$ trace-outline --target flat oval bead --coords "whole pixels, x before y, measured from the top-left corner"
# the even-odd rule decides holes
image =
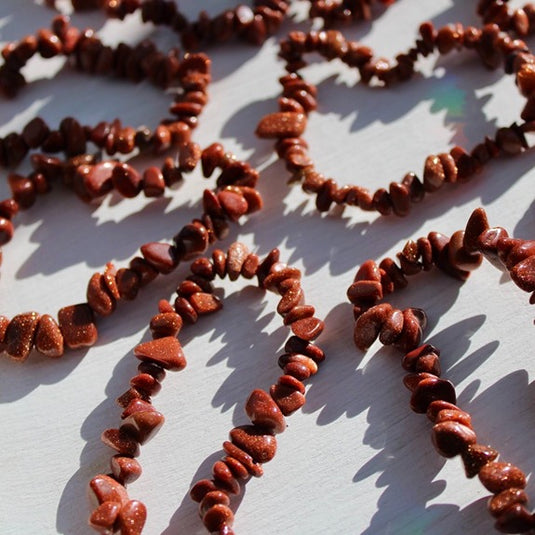
[[[323,321],[315,317],[308,317],[306,318],[300,319],[291,324],[291,329],[294,334],[300,338],[304,340],[311,341],[316,339],[323,331],[325,325]]]
[[[280,433],[284,431],[286,427],[286,423],[283,415],[279,408],[270,395],[266,392],[260,389],[255,389],[249,396],[245,405],[245,411],[247,415],[251,420],[253,424],[266,428],[275,433]]]
[[[227,506],[223,504],[215,504],[203,515],[203,522],[208,531],[220,533],[219,532],[223,526],[232,526],[234,519],[234,515],[231,509]]]
[[[180,343],[173,335],[142,343],[134,348],[134,354],[139,360],[153,362],[159,365],[163,368],[173,371],[178,371],[182,369],[186,366],[186,360]]]
[[[261,477],[263,474],[263,469],[261,464],[256,463],[252,457],[247,452],[240,448],[236,445],[229,441],[225,441],[223,444],[223,448],[226,453],[234,458],[239,462],[247,469],[248,473],[254,477]]]
[[[240,490],[240,486],[237,480],[232,473],[230,469],[224,462],[219,460],[215,462],[212,468],[212,474],[214,477],[214,481],[218,487],[227,492],[235,495],[239,494]]]
[[[232,429],[229,434],[231,440],[233,444],[242,449],[252,457],[255,462],[262,463],[268,462],[275,456],[277,443],[275,436],[263,429],[253,425],[244,425]]]
[[[46,356],[52,358],[62,357],[64,351],[64,343],[62,334],[58,325],[54,318],[50,315],[44,314],[39,320],[35,335],[35,347],[37,351]]]
[[[228,495],[224,492],[220,490],[215,490],[205,494],[201,501],[199,505],[199,513],[203,516],[205,512],[213,506],[217,504],[222,504],[228,506],[230,505],[230,499]]]
[[[509,488],[525,488],[526,484],[526,478],[523,472],[518,468],[510,463],[493,461],[483,466],[479,472],[479,478],[484,487],[491,492],[495,494],[499,493]]]
[[[304,133],[307,121],[305,114],[292,112],[274,112],[262,118],[256,129],[256,135],[261,138],[272,138],[299,137]]]

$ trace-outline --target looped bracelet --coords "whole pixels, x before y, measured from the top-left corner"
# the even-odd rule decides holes
[[[407,216],[413,203],[420,202],[426,194],[439,190],[444,184],[468,181],[490,161],[500,155],[516,155],[528,149],[525,133],[532,131],[535,117],[535,59],[523,41],[514,40],[495,25],[487,25],[481,29],[454,23],[435,30],[431,22],[424,22],[419,29],[419,37],[413,47],[406,53],[397,54],[394,65],[384,58],[375,58],[372,49],[357,42],[347,40],[342,33],[334,30],[290,33],[287,39],[281,42],[280,55],[286,62],[287,75],[280,78],[283,91],[278,101],[280,111],[266,115],[259,123],[256,129],[257,137],[276,140],[275,149],[291,174],[290,182],[300,182],[303,191],[316,196],[316,209],[327,212],[333,204],[355,206],[367,211],[376,211],[383,215]],[[391,182],[387,188],[381,187],[373,193],[358,185],[339,186],[334,179],[326,177],[318,171],[308,152],[308,145],[304,137],[308,115],[317,108],[317,90],[315,85],[306,81],[300,71],[306,64],[304,55],[315,51],[329,61],[337,58],[351,68],[358,69],[362,83],[388,87],[395,83],[408,81],[412,77],[417,59],[437,51],[440,55],[464,48],[474,51],[480,58],[485,68],[494,69],[501,65],[507,74],[513,74],[521,94],[528,99],[521,116],[525,123],[498,128],[493,139],[487,137],[469,152],[457,145],[448,152],[428,156],[424,162],[423,181],[413,172],[407,173],[400,182]]]
[[[268,391],[253,389],[245,404],[245,412],[251,423],[233,428],[230,432],[230,440],[223,443],[223,458],[215,462],[212,468],[212,479],[203,479],[194,484],[190,492],[192,499],[199,503],[199,513],[209,533],[231,535],[234,514],[230,506],[230,496],[239,494],[241,486],[252,476],[259,477],[263,474],[262,465],[270,461],[276,453],[276,435],[286,429],[285,418],[305,404],[305,386],[302,382],[318,371],[318,364],[324,360],[324,352],[312,342],[323,332],[324,322],[315,316],[315,309],[304,301],[300,270],[280,262],[278,249],[272,250],[262,261],[243,244],[235,241],[226,252],[215,250],[210,257],[197,258],[191,265],[191,274],[177,286],[177,296],[172,304],[165,300],[160,301],[158,313],[150,321],[152,340],[135,346],[134,354],[141,362],[138,366],[138,374],[131,379],[129,389],[116,400],[123,410],[120,428],[104,430],[101,439],[117,453],[111,459],[111,474],[99,474],[92,479],[89,486],[94,508],[89,520],[90,525],[101,534],[116,533],[135,535],[141,533],[146,520],[146,508],[140,501],[130,499],[125,487],[141,475],[141,466],[136,459],[140,451],[139,446],[153,437],[164,423],[164,416],[153,407],[151,397],[159,393],[166,371],[181,371],[187,364],[178,336],[183,324],[194,323],[203,316],[219,311],[224,305],[214,293],[213,281],[217,277],[256,279],[260,288],[278,293],[281,297],[276,309],[293,333],[285,345],[285,353],[277,360],[284,373]]]
[[[401,364],[408,373],[402,381],[411,393],[410,406],[415,413],[426,414],[432,423],[432,439],[434,447],[441,456],[451,458],[460,455],[468,478],[478,476],[485,488],[493,494],[488,503],[489,512],[496,519],[495,528],[502,533],[525,533],[535,528],[535,515],[527,510],[526,476],[519,468],[508,462],[498,461],[498,452],[491,447],[478,443],[470,415],[457,406],[455,388],[451,382],[441,377],[440,351],[430,344],[421,344],[426,321],[425,311],[416,308],[396,309],[386,302],[380,302],[384,296],[407,285],[407,277],[429,269],[435,266],[451,276],[463,280],[486,258],[503,271],[508,272],[516,285],[526,292],[535,292],[535,241],[510,238],[504,228],[489,226],[484,210],[480,208],[473,212],[464,231],[457,231],[449,238],[435,231],[416,241],[409,241],[398,255],[399,265],[389,257],[377,264],[372,260],[366,261],[358,270],[354,282],[347,291],[348,298],[353,305],[355,318],[354,342],[358,349],[366,351],[378,337],[382,344],[395,346],[404,353]],[[535,302],[533,293],[529,302]]]

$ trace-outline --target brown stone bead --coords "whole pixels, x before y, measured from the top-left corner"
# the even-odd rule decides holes
[[[34,149],[39,147],[44,141],[50,132],[49,128],[43,119],[39,117],[36,117],[26,124],[22,132],[22,137],[24,141],[28,146],[30,148]]]
[[[350,302],[354,304],[372,304],[382,299],[383,297],[383,289],[380,281],[368,280],[357,280],[347,289],[347,296]]]
[[[489,498],[488,507],[491,516],[498,517],[506,511],[506,510],[513,505],[518,504],[526,505],[528,501],[528,496],[522,488],[509,488]]]
[[[287,341],[284,347],[284,350],[289,353],[297,353],[308,356],[312,359],[317,363],[321,362],[325,359],[325,355],[322,349],[312,343],[311,343],[296,336],[291,336]]]
[[[192,500],[198,503],[201,502],[205,495],[211,492],[218,490],[214,482],[207,479],[203,479],[198,481],[194,484],[190,490],[190,496]]]
[[[234,242],[228,249],[226,257],[226,271],[231,281],[236,281],[241,272],[244,263],[249,253],[247,246],[240,242]]]
[[[53,34],[50,30],[46,29],[40,29],[37,34],[38,44],[38,50],[41,56],[46,59],[54,57],[60,54],[62,50],[62,44],[57,35]]]
[[[239,479],[246,479],[249,477],[249,473],[246,467],[239,461],[233,457],[227,456],[222,460],[229,468],[234,476]]]
[[[181,259],[186,260],[193,258],[199,254],[204,252],[208,246],[209,238],[207,229],[201,223],[191,223],[184,226],[180,231],[173,239],[181,256]]]
[[[450,381],[436,377],[432,375],[418,383],[412,394],[410,402],[411,409],[415,412],[426,414],[429,404],[436,400],[443,400],[455,404],[456,400],[455,389],[453,385]]]
[[[141,284],[141,277],[134,270],[126,268],[120,268],[115,275],[115,279],[120,298],[126,300],[132,300],[136,298]]]
[[[121,432],[125,432],[136,441],[140,444],[144,444],[153,438],[162,426],[165,420],[163,415],[159,412],[154,410],[148,411],[138,411],[125,418],[119,430]]]
[[[134,457],[138,456],[140,452],[139,444],[134,437],[120,429],[106,429],[101,435],[101,441],[105,444],[113,449],[123,456]]]
[[[128,198],[132,198],[138,195],[142,188],[142,176],[131,166],[125,163],[118,164],[113,168],[112,175],[112,182],[116,190],[123,196]]]
[[[6,199],[0,202],[0,217],[10,220],[17,214],[19,210],[19,206],[17,202],[13,199]]]
[[[85,153],[86,151],[86,139],[83,127],[77,120],[71,117],[66,117],[60,122],[59,129],[65,140],[65,151],[68,156],[73,156]]]
[[[404,352],[412,350],[420,344],[423,334],[423,329],[427,323],[427,319],[424,311],[420,309],[413,308],[403,309],[403,331],[393,344]]]
[[[287,374],[292,375],[292,374],[286,371],[286,367],[290,364],[298,364],[306,369],[308,373],[307,378],[312,375],[316,374],[318,370],[318,366],[316,362],[311,358],[307,356],[301,354],[293,353],[287,353],[280,356],[278,360],[278,364]],[[302,379],[293,375],[300,380],[304,380]]]
[[[116,307],[116,301],[109,291],[101,274],[96,272],[90,279],[87,289],[86,296],[88,304],[95,313],[105,317],[112,314]]]
[[[5,335],[6,331],[10,321],[6,316],[0,315],[0,349],[4,350],[3,343],[4,345]]]
[[[0,216],[0,246],[7,244],[12,238],[14,232],[14,228],[12,223],[10,220]]]
[[[153,338],[160,338],[168,336],[177,336],[181,329],[183,324],[182,317],[175,312],[168,312],[166,313],[161,313],[154,316],[151,320],[149,325]]]
[[[277,306],[277,311],[280,315],[284,316],[295,307],[304,304],[304,293],[301,287],[300,280],[296,279],[285,279],[279,286],[282,297]],[[298,319],[294,321],[300,321]]]
[[[433,443],[438,453],[443,456],[448,458],[453,457],[466,451],[469,446],[476,443],[477,438],[475,432],[470,428],[458,422],[450,421],[438,423],[433,426],[432,437]]]
[[[272,138],[299,137],[304,133],[306,126],[306,115],[292,112],[276,112],[266,116],[261,120],[256,129],[256,135],[261,138]]]
[[[520,68],[516,74],[516,80],[518,87],[520,91],[523,96],[528,97],[534,93],[535,89],[535,65],[527,63],[524,63]]]
[[[172,272],[177,267],[179,260],[176,255],[174,247],[168,244],[159,242],[150,242],[141,246],[140,250],[145,260],[160,273],[167,274]]]
[[[137,390],[145,394],[150,397],[156,395],[160,392],[161,388],[161,384],[152,374],[140,372],[139,374],[133,377],[130,381],[130,385]]]
[[[227,506],[223,504],[215,504],[203,515],[203,522],[208,531],[219,533],[223,526],[232,526],[234,519],[234,515],[231,509]]]
[[[429,404],[426,414],[429,420],[434,423],[437,417],[438,413],[444,410],[461,410],[456,405],[447,401],[441,400],[436,400]]]
[[[265,463],[270,461],[274,456],[276,452],[276,440],[275,436],[265,429],[252,425],[244,425],[232,429],[229,434],[232,443],[243,450],[250,455],[255,462],[260,463]]]
[[[247,472],[254,477],[261,477],[263,474],[263,470],[262,466],[255,461],[252,456],[241,448],[229,441],[225,441],[223,444],[223,448],[226,453],[246,468]],[[231,467],[230,463],[228,467]]]
[[[166,369],[173,371],[178,371],[182,369],[186,366],[186,362],[180,342],[173,336],[162,337],[151,341],[142,343],[134,348],[134,355],[141,360],[155,363]]]
[[[387,313],[385,321],[382,324],[379,334],[379,339],[382,344],[386,345],[390,345],[395,343],[403,332],[404,322],[404,315],[402,311],[397,309],[393,309]]]
[[[442,409],[437,415],[435,419],[435,423],[439,423],[447,421],[454,421],[466,426],[467,427],[472,428],[471,420],[471,416],[467,413],[459,409]]]
[[[125,408],[121,415],[121,419],[125,419],[127,418],[136,412],[145,412],[155,410],[153,406],[150,402],[139,397],[134,397],[125,405],[123,405]]]
[[[480,469],[488,463],[495,460],[498,456],[498,452],[489,446],[485,446],[480,444],[473,444],[468,447],[468,449],[461,454],[466,474],[468,478],[474,477],[479,473]]]
[[[196,143],[190,141],[182,145],[181,146],[179,152],[179,159],[178,161],[180,170],[186,173],[193,171],[197,165],[200,160],[201,156],[201,150],[200,146]]]
[[[206,493],[200,502],[199,507],[199,511],[202,517],[205,512],[213,506],[217,504],[222,504],[226,506],[230,506],[230,499],[228,495],[224,492],[220,490],[216,490]]]
[[[40,317],[35,334],[35,347],[37,351],[46,356],[52,358],[56,358],[62,356],[64,352],[64,343],[62,334],[58,325],[54,318],[49,315],[45,314]]]
[[[137,500],[131,500],[124,504],[119,513],[117,521],[117,526],[122,535],[141,535],[144,525],[145,525],[147,513],[145,505],[141,502]]]
[[[404,356],[401,364],[404,369],[410,372],[427,372],[440,377],[440,351],[430,344],[426,344],[411,351]]]
[[[108,475],[99,474],[92,479],[89,484],[89,497],[94,507],[95,507],[106,502],[115,502],[123,505],[129,500],[125,487]]]
[[[512,238],[504,238],[497,241],[498,256],[504,261],[506,268],[510,270],[518,263],[531,256],[535,256],[535,240],[516,240]]]
[[[378,336],[382,326],[389,316],[392,310],[391,304],[383,303],[374,306],[359,316],[355,324],[353,337],[354,342],[358,349],[365,351],[371,346]]]
[[[110,534],[114,532],[114,527],[122,505],[118,502],[109,501],[105,501],[92,512],[89,518],[89,525],[98,532],[104,534]]]
[[[12,318],[7,327],[4,338],[5,352],[12,358],[17,361],[24,362],[30,353],[33,346],[35,333],[37,328],[40,316],[35,312],[29,312],[27,313],[19,314]]]
[[[174,310],[182,317],[185,322],[190,323],[195,323],[198,319],[198,315],[196,311],[191,304],[186,298],[180,296],[175,299],[174,304]]]
[[[150,402],[150,397],[146,394],[132,387],[125,392],[116,399],[117,404],[122,407],[128,407],[132,401],[141,400]]]
[[[251,420],[254,425],[268,429],[275,434],[283,432],[286,427],[286,423],[283,414],[271,396],[263,390],[255,389],[249,396],[245,405],[245,411],[247,415]]]
[[[254,253],[249,253],[246,258],[244,262],[240,273],[244,278],[248,279],[252,279],[256,275],[260,261],[258,256]]]
[[[481,254],[477,253],[468,253],[464,246],[464,231],[457,231],[450,237],[448,252],[448,259],[452,266],[458,270],[469,271],[474,270],[481,265],[483,258]]]
[[[113,189],[113,184],[112,177],[113,171],[117,164],[116,162],[109,161],[105,161],[92,165],[82,165],[77,168],[75,174],[75,181],[79,180],[82,182],[84,190],[92,197],[99,197],[107,193]]]
[[[283,321],[284,325],[290,325],[295,322],[301,319],[313,317],[315,313],[315,308],[310,305],[303,305],[305,304],[292,307],[288,313],[284,317]]]
[[[155,379],[160,382],[164,380],[166,376],[166,371],[160,366],[154,363],[148,362],[143,362],[143,361],[138,364],[137,368],[139,373],[151,375]]]
[[[124,485],[130,484],[138,479],[142,473],[142,469],[140,463],[136,459],[119,455],[114,455],[110,461],[110,466],[113,474],[117,481]]]
[[[527,292],[531,292],[535,291],[535,254],[517,263],[510,271],[511,278],[518,287]]]
[[[445,175],[441,160],[438,156],[428,156],[425,162],[424,168],[423,183],[425,191],[429,192],[433,192],[439,189],[443,184],[445,180]]]
[[[198,315],[204,315],[216,312],[221,309],[223,305],[219,298],[213,294],[201,292],[196,292],[190,296],[188,300]]]
[[[526,479],[524,474],[521,470],[510,463],[503,462],[491,461],[484,465],[479,472],[479,478],[484,487],[492,493],[497,494],[509,488],[525,488],[526,484]]]
[[[522,504],[513,504],[500,515],[495,523],[496,530],[505,533],[523,533],[535,527],[535,518],[531,512]]]
[[[275,384],[270,387],[270,394],[271,396],[279,407],[284,416],[288,416],[303,406],[306,401],[304,394],[292,387],[281,384]]]
[[[296,321],[291,324],[291,329],[293,334],[304,340],[311,341],[316,339],[323,331],[325,325],[323,321],[313,316],[300,319]]]
[[[225,214],[233,221],[238,221],[239,218],[248,212],[248,204],[245,198],[240,194],[228,189],[225,189],[217,193],[217,198]]]
[[[17,202],[21,209],[28,209],[35,203],[36,197],[36,193],[35,186],[31,180],[25,177],[13,173],[8,175],[8,181],[14,200]]]
[[[143,178],[142,182],[144,195],[147,197],[158,197],[164,194],[166,185],[163,174],[159,168],[155,166],[151,166],[145,170],[143,174]]]
[[[58,315],[58,323],[66,346],[72,349],[94,345],[97,339],[98,334],[92,310],[87,303],[82,303],[65,307],[59,310]]]
[[[237,495],[240,491],[240,485],[227,465],[222,461],[216,461],[212,467],[212,473],[214,477],[214,481],[217,486],[223,490],[231,494]]]

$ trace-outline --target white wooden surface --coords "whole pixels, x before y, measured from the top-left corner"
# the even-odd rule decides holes
[[[307,405],[289,419],[274,460],[265,466],[264,478],[250,481],[236,511],[236,533],[261,535],[344,534],[479,534],[493,531],[485,503],[488,494],[477,480],[466,480],[459,459],[444,461],[433,451],[427,419],[410,411],[398,355],[375,344],[367,354],[357,352],[352,343],[353,317],[344,293],[362,261],[395,254],[407,240],[435,230],[450,234],[463,226],[474,207],[485,206],[490,220],[520,238],[535,238],[533,153],[495,162],[470,183],[445,188],[419,205],[407,219],[380,217],[353,209],[321,216],[299,187],[286,186],[287,173],[272,155],[272,144],[255,138],[253,129],[264,114],[275,111],[283,65],[276,57],[278,39],[292,27],[308,28],[296,7],[296,19],[259,49],[235,43],[212,51],[214,80],[196,137],[203,147],[216,140],[260,168],[265,210],[233,228],[223,248],[239,237],[262,255],[279,246],[282,258],[303,270],[305,295],[327,324],[320,341],[329,356],[317,375],[308,381]],[[101,324],[98,345],[52,362],[33,354],[24,365],[0,359],[0,467],[0,534],[88,534],[86,487],[91,476],[106,470],[111,452],[99,442],[101,430],[118,425],[120,411],[113,400],[126,389],[136,365],[131,348],[148,337],[147,324],[160,298],[171,296],[183,270],[161,279]],[[385,91],[364,88],[337,63],[313,65],[306,73],[319,87],[320,108],[310,119],[307,137],[319,169],[343,183],[359,183],[374,189],[413,171],[421,173],[425,157],[460,144],[469,148],[518,117],[523,103],[510,77],[483,69],[474,55],[464,53],[423,61],[421,74],[408,84]],[[180,374],[169,374],[154,404],[166,415],[166,424],[154,440],[142,448],[143,477],[129,487],[131,496],[145,501],[149,511],[146,533],[193,535],[205,532],[187,492],[193,481],[208,475],[231,426],[247,423],[242,404],[253,387],[267,388],[280,374],[275,362],[288,335],[275,311],[276,299],[240,283],[224,284],[225,310],[182,332],[188,367]],[[456,383],[460,405],[472,415],[478,437],[530,474],[534,464],[533,308],[527,305],[528,297],[487,263],[463,285],[438,274],[425,275],[395,301],[401,306],[422,306],[429,314],[428,339],[442,350],[444,376]],[[111,260],[123,267],[143,242],[170,239],[182,225],[200,212],[200,192],[209,183],[196,171],[176,190],[157,200],[106,198],[101,204],[85,205],[68,193],[55,190],[17,218],[15,239],[5,247],[1,276],[2,313],[9,316],[28,310],[53,313],[66,304],[83,301],[88,277]],[[0,136],[19,129],[37,113],[54,125],[67,114],[89,123],[118,116],[127,124],[154,126],[165,113],[170,98],[148,85],[85,77],[61,68],[61,61],[31,61],[27,71],[33,82],[14,100],[0,102]],[[387,57],[412,46],[420,21],[478,23],[473,2],[462,0],[400,0],[375,21],[348,29],[348,33]],[[28,0],[2,0],[0,7],[0,42],[15,40],[50,23],[51,11]],[[108,43],[154,36],[161,46],[170,46],[177,39],[166,30],[143,26],[135,17],[122,24],[93,14],[73,16],[75,25],[95,27]],[[205,2],[212,14],[234,3],[228,0]],[[2,171],[0,194],[7,197],[6,172]],[[198,1],[184,6],[191,15],[201,7]]]

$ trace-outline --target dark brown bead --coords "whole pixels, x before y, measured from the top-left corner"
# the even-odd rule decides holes
[[[276,112],[266,116],[261,120],[256,129],[256,136],[263,138],[273,138],[298,137],[302,135],[306,127],[306,116],[303,114],[288,112]]]
[[[116,451],[121,455],[131,457],[137,457],[140,452],[139,443],[130,435],[126,432],[116,429],[107,429],[102,433],[101,438],[102,442]]]
[[[95,507],[106,502],[112,502],[119,503],[121,506],[128,502],[128,495],[124,486],[108,475],[99,474],[92,479],[89,484],[89,497],[94,506]]]
[[[251,455],[231,442],[225,441],[223,444],[223,448],[226,453],[234,458],[242,464],[247,469],[248,473],[254,477],[261,477],[263,474],[263,469],[261,465],[254,461]]]
[[[33,346],[35,333],[37,328],[40,316],[35,311],[16,315],[9,323],[4,336],[5,352],[12,358],[23,363],[27,358]]]
[[[489,500],[488,507],[490,514],[495,517],[498,517],[511,506],[515,504],[520,504],[525,505],[528,501],[527,493],[521,488],[509,488],[495,495]]]
[[[232,526],[234,519],[233,511],[227,506],[223,504],[215,504],[203,515],[203,522],[206,528],[212,533],[217,532],[218,534],[224,526]]]
[[[279,407],[284,416],[288,416],[303,406],[306,401],[304,394],[297,390],[292,386],[288,386],[283,384],[275,384],[270,387],[270,394],[271,396]],[[291,377],[290,375],[285,377]]]
[[[165,274],[171,273],[177,266],[179,261],[175,253],[175,248],[171,245],[165,243],[155,242],[147,243],[141,246],[140,250],[145,260],[154,268],[159,272]]]
[[[138,195],[142,188],[142,176],[131,166],[125,163],[118,164],[113,168],[112,175],[112,182],[116,190],[123,196],[128,198],[132,198]]]
[[[474,431],[470,428],[457,422],[451,421],[446,421],[434,425],[432,433],[433,444],[440,455],[448,458],[453,457],[466,451],[469,446],[476,443],[476,436]]]
[[[183,322],[181,316],[175,312],[159,313],[153,317],[150,322],[150,328],[153,338],[161,338],[167,336],[177,336],[181,329]]]
[[[0,246],[7,244],[12,238],[14,232],[14,228],[12,223],[10,220],[0,216]]]
[[[456,400],[455,388],[451,382],[447,380],[432,376],[419,382],[412,394],[410,404],[411,408],[414,412],[426,414],[429,404],[436,400],[443,400],[455,404]]]
[[[96,342],[98,335],[92,310],[86,302],[81,304],[73,305],[62,308],[58,313],[58,323],[66,346],[72,349],[88,346],[92,346]]]
[[[141,278],[134,270],[126,268],[121,268],[116,272],[115,278],[120,297],[121,299],[132,300],[136,297],[141,285]]]
[[[535,518],[531,512],[522,504],[517,503],[517,504],[512,505],[504,511],[498,518],[495,524],[495,528],[502,533],[523,533],[535,527]]]
[[[136,459],[119,455],[115,455],[110,459],[111,469],[116,479],[123,484],[128,484],[133,482],[138,479],[142,471],[141,466]]]
[[[64,341],[58,324],[52,316],[45,314],[40,317],[35,334],[35,347],[37,351],[46,356],[52,358],[56,358],[62,356],[64,352]]]
[[[240,493],[240,487],[239,483],[232,473],[229,467],[222,461],[216,461],[212,467],[212,473],[214,477],[214,481],[217,486],[228,493],[235,495]]]
[[[498,456],[498,452],[489,446],[485,446],[480,444],[472,444],[462,454],[462,458],[466,474],[468,478],[475,477],[479,472],[483,466],[490,462],[495,460]]]

